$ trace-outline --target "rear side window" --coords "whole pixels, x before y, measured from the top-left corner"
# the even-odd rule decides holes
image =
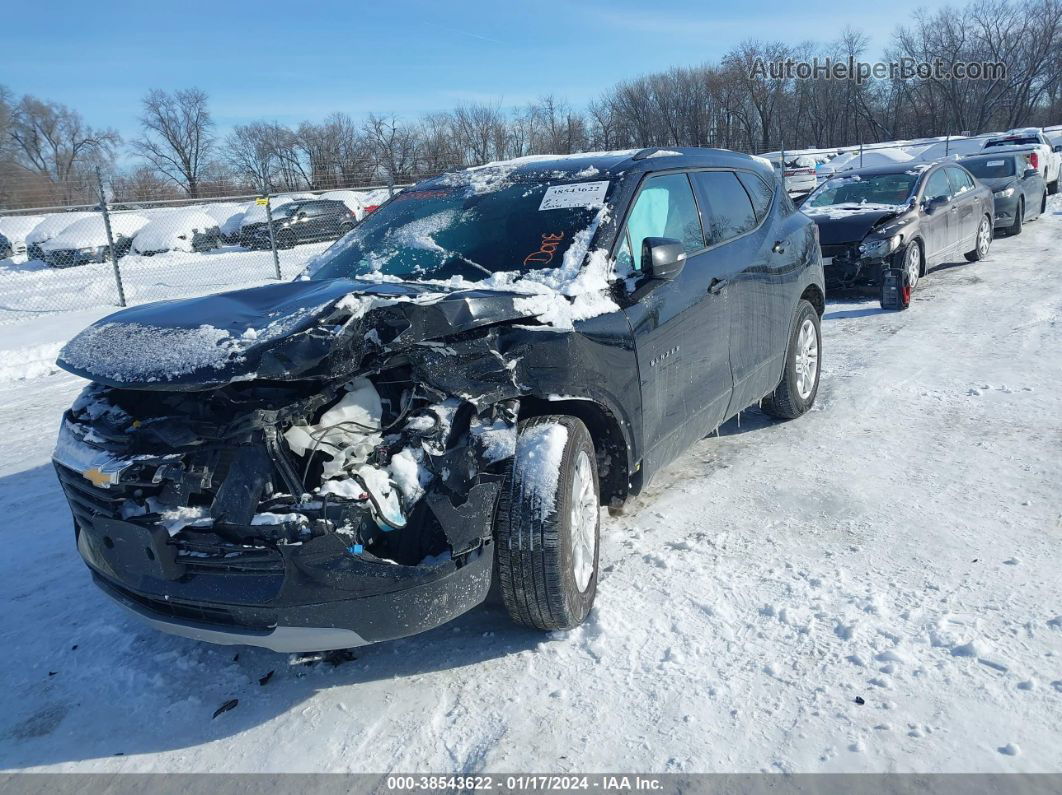
[[[746,190],[752,202],[757,222],[761,221],[766,215],[769,209],[774,192],[772,187],[761,178],[748,172],[737,172],[738,178]]]
[[[300,209],[307,217],[314,217],[324,215],[328,209],[328,205],[318,202],[313,202],[303,205]]]
[[[628,217],[626,236],[617,255],[618,267],[641,271],[640,262],[643,240],[648,237],[672,238],[681,242],[688,254],[704,248],[704,239],[696,206],[687,175],[679,173],[651,177],[645,181]]]
[[[706,225],[709,229],[708,244],[713,245],[729,240],[750,230],[757,225],[756,214],[748,194],[735,173],[730,171],[718,171],[714,172],[695,172],[692,176],[702,205],[707,211]]]
[[[970,177],[964,170],[959,168],[950,167],[946,169],[949,175],[955,195],[957,195],[973,189],[974,185]]]

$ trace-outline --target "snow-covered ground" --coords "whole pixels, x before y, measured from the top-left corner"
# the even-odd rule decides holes
[[[824,378],[815,411],[792,423],[773,423],[755,410],[698,445],[651,485],[627,517],[605,520],[598,604],[583,628],[547,637],[511,625],[499,606],[485,607],[426,635],[358,650],[347,663],[291,667],[283,656],[260,650],[215,647],[152,632],[98,594],[74,548],[70,517],[48,461],[58,417],[82,384],[46,364],[50,345],[92,317],[60,317],[44,338],[25,331],[0,343],[0,425],[5,431],[0,471],[0,682],[0,768],[96,771],[617,771],[1062,771],[1062,492],[1062,197],[1055,196],[1045,217],[1014,239],[998,239],[987,261],[941,268],[920,284],[910,312],[884,313],[868,299],[831,300],[824,320]],[[239,704],[215,718],[214,711],[233,698]]]

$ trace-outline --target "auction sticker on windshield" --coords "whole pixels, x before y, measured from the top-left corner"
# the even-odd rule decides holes
[[[539,207],[539,211],[575,207],[590,207],[602,203],[608,188],[609,180],[591,182],[557,185],[550,186],[545,193]]]

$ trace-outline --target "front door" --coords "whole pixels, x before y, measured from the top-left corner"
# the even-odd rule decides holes
[[[953,232],[952,209],[951,202],[952,190],[950,181],[944,169],[940,168],[929,174],[923,194],[923,205],[921,225],[926,245],[926,262],[940,262],[950,254],[956,242],[956,237]],[[927,211],[924,206],[931,201],[934,205],[933,211]]]
[[[664,237],[682,241],[688,257],[683,269],[672,281],[658,282],[645,278],[638,282],[634,302],[626,311],[634,335],[642,396],[645,454],[642,466],[647,479],[721,422],[730,399],[732,380],[729,357],[729,317],[726,286],[732,275],[730,263],[716,252],[705,250],[704,238],[689,179],[684,172],[649,177],[643,184],[630,214],[616,263],[640,273],[642,242],[646,237]]]

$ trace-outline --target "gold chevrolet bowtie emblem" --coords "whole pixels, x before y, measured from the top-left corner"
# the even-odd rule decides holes
[[[91,482],[94,486],[104,488],[109,487],[112,481],[111,476],[97,468],[92,468],[82,472],[83,476]]]

